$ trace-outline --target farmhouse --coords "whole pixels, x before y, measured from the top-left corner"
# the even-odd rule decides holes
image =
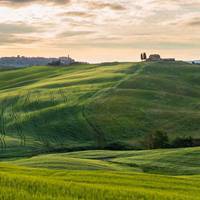
[[[155,61],[175,61],[175,58],[160,58],[162,57],[158,54],[152,54],[147,58],[144,60],[152,62]],[[145,54],[146,56],[146,53]]]
[[[160,61],[161,60],[161,56],[158,54],[152,54],[149,56],[150,57],[145,60],[147,61]]]

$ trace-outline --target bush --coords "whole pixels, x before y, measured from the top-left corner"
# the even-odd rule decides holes
[[[169,142],[168,134],[166,132],[157,130],[157,131],[148,135],[147,136],[142,142],[143,146],[144,146],[148,149],[152,149],[167,148],[178,148],[191,147],[200,146],[200,139],[194,138],[190,136],[186,137],[177,137],[171,142]]]
[[[182,137],[184,138],[179,137],[175,138],[172,142],[172,147],[176,148],[187,147],[193,147],[194,145],[194,139],[190,136],[188,137]]]
[[[154,132],[155,133],[150,134],[146,137],[144,142],[146,147],[149,149],[152,149],[165,148],[169,147],[169,139],[167,133],[163,131],[158,130]]]

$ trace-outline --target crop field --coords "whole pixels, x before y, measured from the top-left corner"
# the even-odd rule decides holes
[[[157,129],[162,129],[167,131],[171,139],[177,136],[189,135],[194,137],[198,137],[199,131],[199,114],[198,109],[200,105],[200,67],[191,65],[183,62],[160,62],[156,63],[115,63],[93,64],[79,64],[66,67],[33,67],[17,69],[0,70],[0,138],[1,158],[25,156],[36,155],[41,153],[56,152],[65,152],[69,150],[98,149],[102,149],[120,141],[125,146],[129,146],[133,149],[143,148],[141,142],[144,136]]]
[[[6,172],[0,172],[0,199],[11,200],[11,199],[20,200],[27,200],[34,199],[32,200],[54,199],[61,200],[68,199],[74,200],[78,199],[87,200],[95,199],[100,200],[111,199],[113,200],[118,199],[122,200],[126,199],[135,200],[183,200],[192,199],[196,200],[200,199],[200,193],[199,189],[200,185],[200,176],[179,177],[175,177],[134,173],[99,171],[48,171],[50,170],[42,171],[43,170],[38,171],[29,169],[13,168],[8,173],[8,166]]]
[[[94,199],[101,200],[113,200],[117,199],[138,200],[196,200],[200,199],[200,175],[200,167],[199,162],[200,148],[190,148],[186,149],[163,150],[141,151],[85,151],[81,152],[50,154],[37,156],[30,158],[20,158],[2,162],[0,164],[0,199],[11,200],[48,199],[55,199],[59,200],[70,199],[74,200],[78,199],[85,200],[90,200]],[[144,167],[145,166],[153,171],[145,172]],[[153,174],[156,168],[158,174]]]

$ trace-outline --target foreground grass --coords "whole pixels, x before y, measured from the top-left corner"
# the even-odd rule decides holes
[[[85,151],[68,153],[64,153],[41,155],[28,158],[17,158],[0,162],[0,199],[5,200],[65,200],[129,200],[200,200],[200,165],[199,161],[200,151],[200,147],[194,148],[141,151]]]
[[[200,199],[200,176],[175,177],[156,175],[152,175],[141,173],[128,173],[122,172],[100,171],[70,171],[37,169],[18,167],[10,165],[0,164],[1,169],[0,176],[0,199],[7,200],[31,200],[29,199],[38,200],[79,200],[77,199],[84,200],[117,200],[115,199],[124,200],[180,200],[196,200]]]

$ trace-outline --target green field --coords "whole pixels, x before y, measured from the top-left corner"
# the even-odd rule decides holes
[[[199,161],[200,155],[200,148],[190,148],[186,149],[161,150],[143,151],[88,151],[69,153],[42,155],[29,158],[20,158],[0,163],[0,199],[12,200],[47,199],[55,199],[60,200],[69,199],[94,200],[92,199],[103,200],[107,199],[112,200],[118,199],[137,200],[200,200],[200,165]],[[160,174],[151,174],[156,172]]]
[[[199,139],[200,123],[200,67],[182,62],[159,62],[145,63],[116,63],[94,64],[78,64],[66,67],[32,67],[17,69],[0,69],[0,200],[148,200],[200,200],[200,147],[176,149],[141,150],[136,149],[144,149],[143,142],[145,136],[157,129],[167,131],[171,140],[178,136],[191,136]],[[104,150],[116,144],[136,150],[122,151]]]
[[[33,67],[18,69],[0,70],[0,78],[1,126],[1,137],[0,145],[2,149],[1,157],[32,155],[38,154],[42,152],[75,150],[88,149],[101,149],[109,146],[110,144],[120,142],[125,146],[129,146],[133,149],[143,148],[141,142],[144,136],[157,129],[162,129],[168,132],[171,139],[177,136],[190,135],[194,137],[198,137],[200,129],[200,115],[198,110],[200,106],[200,67],[181,62],[159,62],[157,63],[125,63],[85,64],[79,64],[66,67]]]
[[[175,175],[196,175],[200,174],[200,147],[194,147],[196,148],[172,149],[155,150],[135,151],[116,151],[96,150],[84,151],[69,153],[48,154],[36,156],[29,158],[13,159],[7,163],[13,164],[18,166],[36,168],[41,168],[61,170],[111,170],[122,171],[141,172],[158,174]]]
[[[29,169],[19,168],[12,168],[10,173],[6,172],[0,172],[0,199],[17,200],[31,200],[29,199],[37,200],[50,199],[59,200],[79,200],[77,199],[86,200],[91,200],[95,199],[99,200],[103,200],[107,199],[112,200],[118,199],[122,200],[126,199],[129,200],[184,200],[191,199],[196,200],[200,199],[200,193],[199,189],[200,185],[200,176],[176,177],[153,175],[137,173],[133,173],[121,172],[122,173],[103,171],[104,172],[98,171],[56,171],[42,170],[38,171]]]

